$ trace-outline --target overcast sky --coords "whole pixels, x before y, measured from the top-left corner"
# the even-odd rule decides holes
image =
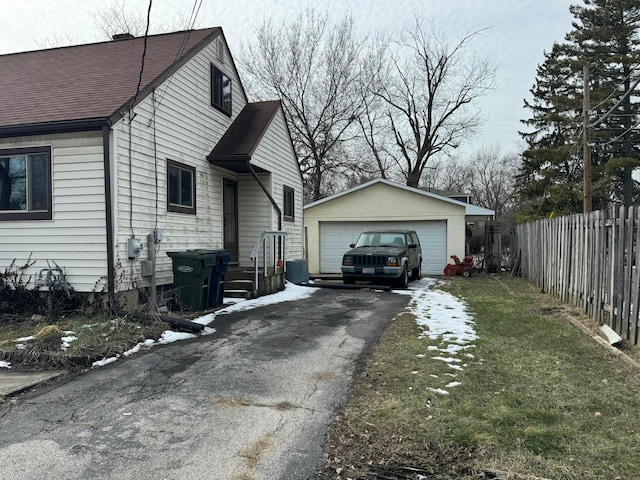
[[[582,0],[393,0],[232,0],[152,0],[151,25],[172,25],[177,17],[189,17],[195,1],[202,1],[195,25],[200,28],[222,26],[233,53],[238,51],[243,42],[251,42],[257,25],[267,17],[291,18],[309,5],[338,17],[349,9],[362,30],[380,28],[391,31],[399,30],[417,14],[432,21],[452,39],[482,29],[487,29],[471,43],[471,48],[493,60],[497,66],[496,89],[479,103],[485,122],[482,130],[461,149],[466,154],[482,148],[497,146],[506,152],[520,149],[522,144],[517,131],[522,128],[519,119],[526,118],[527,112],[523,110],[523,98],[529,98],[529,90],[535,79],[536,66],[544,60],[543,53],[550,50],[554,41],[562,41],[571,28],[570,4],[582,4]],[[104,40],[96,28],[93,14],[104,4],[109,4],[110,0],[0,0],[0,54],[34,50],[62,43],[87,43]],[[124,0],[126,7],[146,15],[148,0]]]

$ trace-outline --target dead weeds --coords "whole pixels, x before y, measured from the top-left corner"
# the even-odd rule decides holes
[[[69,370],[84,369],[97,360],[121,354],[139,343],[149,339],[157,340],[169,325],[159,320],[142,324],[136,321],[122,318],[96,317],[72,317],[50,324],[42,323],[40,317],[34,320],[24,319],[15,323],[3,322],[0,326],[0,360],[10,362],[12,371],[22,371],[56,369],[60,368]]]

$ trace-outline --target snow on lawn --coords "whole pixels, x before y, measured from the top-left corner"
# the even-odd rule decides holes
[[[473,318],[468,314],[465,302],[446,292],[437,289],[437,280],[424,278],[413,284],[411,290],[399,291],[394,292],[412,295],[412,299],[406,310],[415,315],[417,324],[422,330],[419,338],[427,338],[436,344],[425,347],[428,352],[433,352],[432,359],[445,362],[452,370],[461,371],[468,365],[464,362],[475,357],[466,351],[475,347],[474,342],[478,339]],[[430,388],[433,392],[445,395],[449,393],[447,389],[437,388]],[[452,381],[444,387],[451,388],[460,385],[460,382]],[[424,358],[425,354],[419,354],[418,358]],[[456,374],[448,374],[454,378]]]
[[[235,312],[250,310],[262,306],[307,298],[317,291],[317,288],[300,286],[287,282],[283,291],[250,300],[224,299],[222,303],[231,305],[191,321],[205,326],[203,335],[214,333],[216,329],[208,327],[218,316]],[[181,340],[198,337],[198,335],[192,333],[178,332],[168,330],[163,333],[161,337],[157,342],[151,339],[148,339],[122,354],[122,356],[127,357],[145,348],[149,348],[156,344],[166,344]],[[114,357],[106,358],[93,363],[91,367],[100,367],[113,362],[121,358],[120,354]]]

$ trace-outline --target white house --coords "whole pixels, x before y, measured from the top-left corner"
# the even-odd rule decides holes
[[[148,234],[160,241],[151,244],[157,259],[156,279],[159,285],[172,283],[171,260],[165,252],[189,249],[228,249],[239,266],[250,264],[250,254],[262,231],[286,230],[286,251],[289,258],[303,257],[302,180],[280,101],[249,103],[220,27],[136,38],[129,36],[113,41],[0,56],[0,269],[15,262],[23,265],[28,258],[35,262],[26,272],[34,275],[54,262],[65,270],[68,282],[80,293],[104,289],[113,294],[146,285],[149,251],[147,247]]]
[[[313,274],[339,273],[343,254],[363,231],[377,229],[411,229],[417,232],[421,243],[423,255],[422,272],[429,275],[441,275],[452,254],[462,258],[465,252],[466,223],[493,216],[494,211],[383,179],[376,179],[340,193],[306,205],[304,222],[307,236],[309,272]]]

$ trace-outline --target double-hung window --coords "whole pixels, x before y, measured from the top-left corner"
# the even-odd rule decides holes
[[[232,83],[230,78],[220,70],[212,64],[211,67],[211,102],[213,106],[219,109],[229,116],[232,114]]]
[[[52,219],[51,170],[51,147],[36,147],[34,148],[24,148],[0,150],[0,220],[48,220]]]
[[[196,215],[196,200],[195,177],[196,171],[194,167],[170,160],[167,160],[167,182],[168,186],[167,199],[167,211],[172,212]]]
[[[289,221],[295,221],[295,190],[289,187],[284,186],[283,212],[284,220]]]

